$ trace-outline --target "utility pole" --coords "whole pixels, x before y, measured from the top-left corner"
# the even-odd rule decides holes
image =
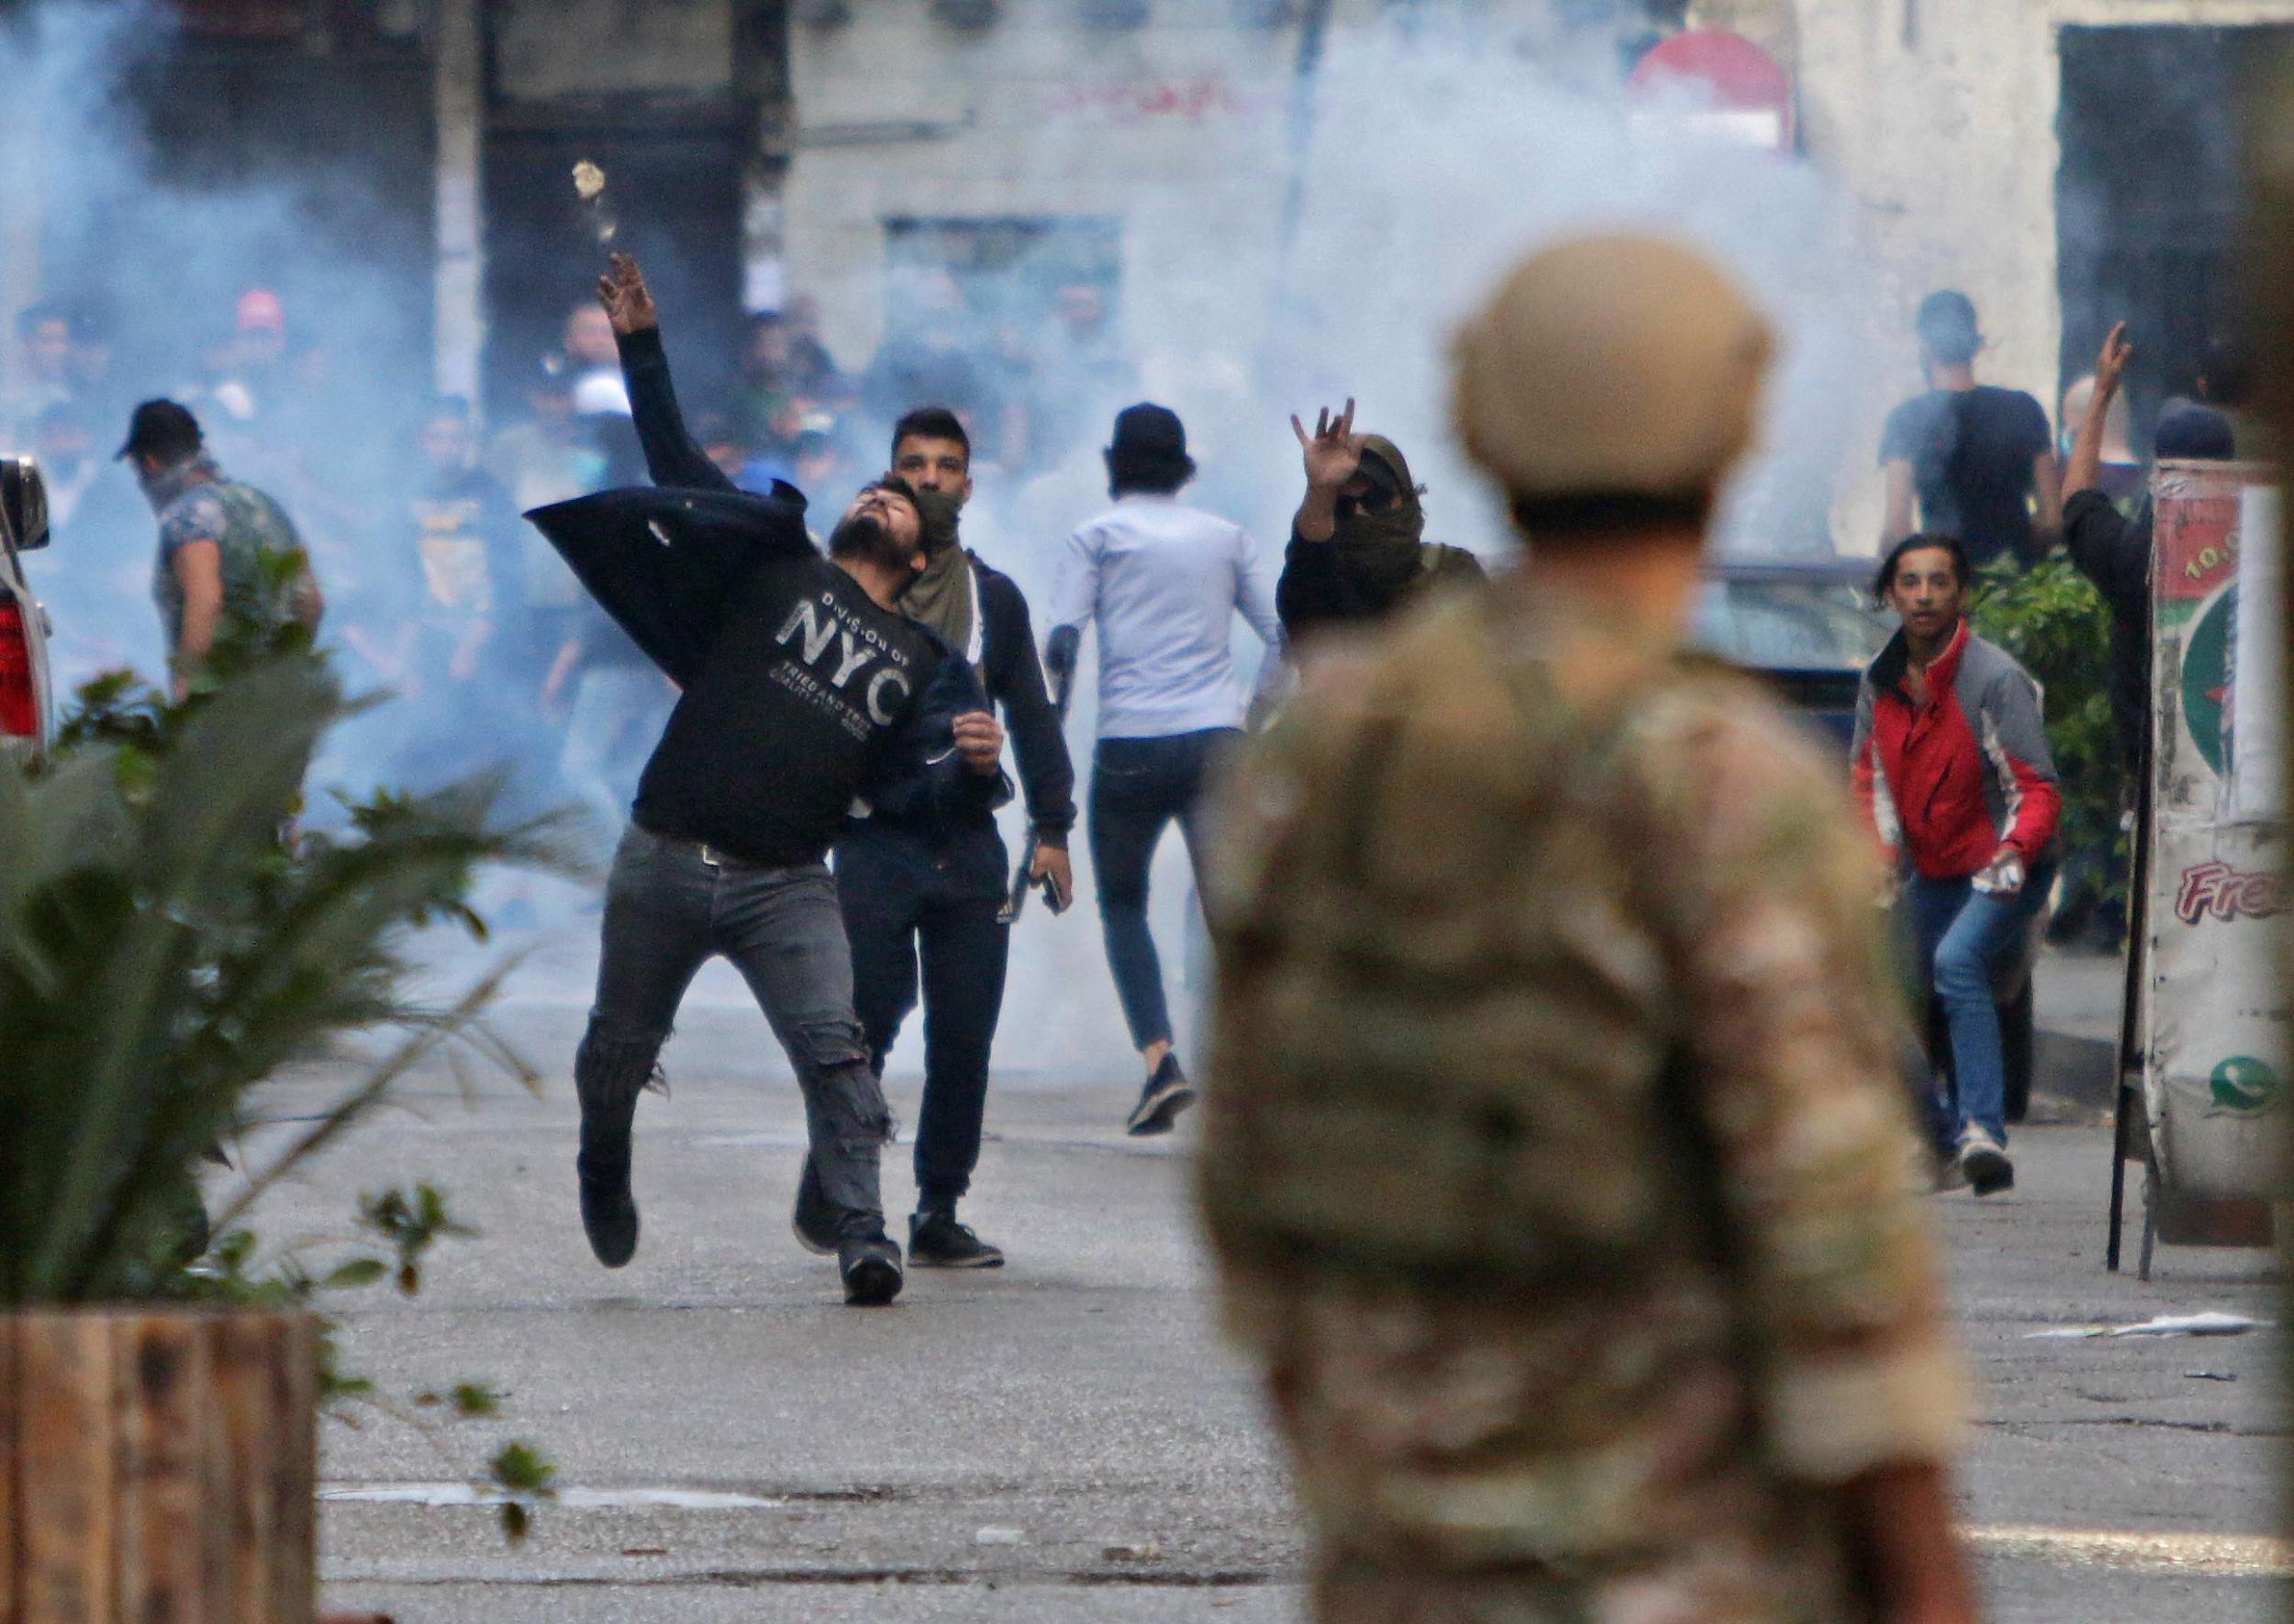
[[[435,236],[434,380],[439,393],[463,395],[476,407],[481,404],[480,369],[484,339],[482,176],[485,108],[484,0],[434,0]]]

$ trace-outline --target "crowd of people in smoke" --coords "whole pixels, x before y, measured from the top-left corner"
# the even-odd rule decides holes
[[[0,400],[0,453],[36,457],[46,477],[58,548],[32,563],[55,623],[53,656],[63,686],[123,665],[157,676],[167,664],[152,610],[152,513],[114,452],[136,401],[164,395],[194,412],[217,467],[275,496],[291,516],[328,595],[325,638],[353,688],[388,688],[402,701],[362,717],[335,764],[338,779],[435,785],[494,760],[511,759],[519,805],[580,804],[609,829],[625,816],[639,764],[667,714],[674,693],[518,515],[541,504],[646,479],[610,327],[594,298],[570,299],[558,345],[524,364],[489,419],[476,402],[404,390],[375,420],[373,376],[343,390],[321,312],[293,309],[273,289],[254,284],[224,306],[218,338],[125,376],[112,308],[98,299],[42,299],[17,313],[16,383]],[[1066,454],[1086,407],[1114,402],[1131,383],[1103,288],[1087,276],[1049,278],[1030,335],[977,318],[952,276],[933,269],[904,275],[901,309],[872,360],[842,365],[821,339],[818,304],[802,292],[749,318],[735,385],[694,402],[692,427],[714,462],[741,488],[762,492],[782,479],[830,502],[882,466],[890,426],[919,401],[948,406],[971,429],[980,463],[1015,485]]]
[[[1159,406],[1131,405],[1114,417],[1104,478],[1096,455],[1114,408],[1134,394],[1103,290],[1086,277],[1061,283],[1025,342],[1011,326],[978,322],[944,270],[904,273],[903,301],[873,360],[848,371],[821,338],[818,306],[801,295],[750,319],[737,388],[678,414],[661,373],[651,422],[631,362],[630,287],[652,335],[650,295],[629,262],[568,310],[558,344],[521,383],[522,407],[485,432],[473,402],[450,395],[422,402],[394,427],[341,423],[324,345],[295,343],[290,310],[260,285],[232,304],[195,375],[137,408],[119,469],[108,450],[150,378],[123,379],[106,312],[95,304],[41,301],[20,312],[21,366],[13,395],[0,402],[0,447],[37,457],[61,545],[38,563],[66,680],[132,663],[152,674],[200,641],[196,583],[170,573],[178,539],[220,531],[222,507],[300,539],[326,600],[325,636],[353,689],[395,693],[356,722],[329,775],[423,791],[501,763],[518,812],[576,803],[602,833],[620,828],[677,699],[657,651],[641,649],[523,513],[663,478],[664,436],[690,437],[693,462],[671,483],[770,494],[778,481],[815,496],[818,517],[883,472],[914,500],[927,555],[955,537],[955,516],[983,473],[1014,488],[1088,450],[1092,484],[1044,535],[994,536],[1005,566],[1031,574],[1018,551],[1065,549],[1031,634],[1019,587],[1003,610],[933,573],[906,613],[952,617],[934,629],[961,646],[970,625],[997,623],[981,671],[1034,668],[1036,633],[1055,674],[1072,673],[1084,630],[1169,644],[1119,680],[1102,683],[1088,829],[1112,976],[1149,1080],[1140,1110],[1160,1126],[1189,1097],[1146,923],[1147,871],[1159,838],[1175,821],[1197,847],[1197,809],[1231,719],[1226,672],[1238,614],[1266,647],[1254,712],[1279,700],[1281,666],[1305,654],[1321,627],[1382,616],[1422,585],[1476,583],[1482,569],[1470,551],[1425,542],[1420,487],[1401,447],[1355,432],[1353,403],[1291,426],[1304,455],[1306,490],[1277,574],[1242,528],[1198,507],[1176,518],[1120,504],[1093,519],[1124,458],[1134,494],[1170,497],[1198,473],[1178,416]],[[1960,1095],[1932,1121],[1939,1166],[1972,1172],[1979,1193],[2009,1181],[1992,973],[2041,907],[2066,857],[2037,685],[1965,614],[1977,570],[2030,568],[2062,543],[2111,617],[2110,695],[2131,783],[2145,730],[2148,513],[2144,464],[2130,439],[2124,377],[2132,352],[2121,329],[2065,396],[2059,426],[2032,395],[1977,381],[1985,340],[1973,302],[1943,289],[1927,297],[1914,322],[1924,386],[1889,412],[1878,440],[1886,504],[1875,603],[1900,625],[1865,676],[1850,769],[1865,817],[1905,867],[1907,935],[1943,1022]],[[2226,359],[2189,380],[2156,414],[2155,456],[2230,459],[2239,373]],[[1057,751],[1060,773],[1026,762],[1037,866],[1065,890],[1064,747],[1052,723],[1037,751]],[[349,440],[388,439],[391,501],[355,500]],[[1174,582],[1226,582],[1184,615]],[[972,1081],[984,1092],[986,1025]]]

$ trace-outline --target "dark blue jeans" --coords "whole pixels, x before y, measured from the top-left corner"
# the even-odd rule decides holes
[[[1101,740],[1097,744],[1088,801],[1089,840],[1107,956],[1135,1048],[1171,1040],[1173,1035],[1160,960],[1147,922],[1149,873],[1157,844],[1169,823],[1177,821],[1197,875],[1203,869],[1206,833],[1201,818],[1201,795],[1221,752],[1242,737],[1238,729],[1219,729],[1164,737]]]
[[[809,1144],[827,1197],[843,1212],[846,1233],[870,1233],[882,1223],[878,1160],[892,1123],[854,1012],[851,957],[833,880],[825,864],[782,868],[750,866],[692,844],[660,838],[631,824],[618,847],[607,893],[596,996],[574,1067],[586,1126],[598,1113],[633,1109],[637,1093],[651,1076],[685,992],[704,962],[721,952],[739,968],[795,1070],[806,1106]]]
[[[1942,1003],[1949,1033],[1957,1100],[1950,1119],[1938,1124],[1952,1137],[1972,1122],[2005,1144],[2003,1046],[1993,992],[1993,973],[2019,946],[2055,878],[2053,863],[2031,867],[2021,889],[2010,895],[1976,892],[1967,877],[1937,880],[1913,874],[1906,886],[1924,991]]]
[[[921,1207],[951,1207],[968,1191],[980,1150],[992,1049],[1006,983],[1010,926],[1000,918],[1009,870],[1004,846],[991,821],[963,829],[940,846],[908,831],[860,823],[838,841],[835,872],[852,956],[856,1009],[878,1073],[904,1019],[917,1007],[920,983],[924,1017],[925,1082],[914,1144],[914,1174]]]

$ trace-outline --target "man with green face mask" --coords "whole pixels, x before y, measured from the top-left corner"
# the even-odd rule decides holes
[[[1414,484],[1399,449],[1386,437],[1353,433],[1354,403],[1351,398],[1336,417],[1323,408],[1311,436],[1296,415],[1290,421],[1303,449],[1308,488],[1297,515],[1277,591],[1277,610],[1291,642],[1329,626],[1375,620],[1429,586],[1478,584],[1486,577],[1475,555],[1462,549],[1423,542],[1422,488]]]

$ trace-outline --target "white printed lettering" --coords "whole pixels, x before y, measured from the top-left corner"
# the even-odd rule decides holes
[[[875,656],[872,650],[860,646],[852,632],[848,628],[842,634],[842,658],[838,669],[830,680],[832,685],[840,689],[843,688],[854,673]]]
[[[802,659],[807,665],[818,664],[837,630],[833,620],[823,622],[810,601],[803,601],[795,606],[789,617],[776,635],[775,642],[786,646],[802,628],[803,634]]]
[[[910,685],[904,674],[889,666],[875,673],[868,685],[866,696],[869,714],[877,726],[890,726],[896,718],[897,705],[906,700],[911,692]],[[883,697],[887,687],[896,687],[896,695],[888,705]]]

